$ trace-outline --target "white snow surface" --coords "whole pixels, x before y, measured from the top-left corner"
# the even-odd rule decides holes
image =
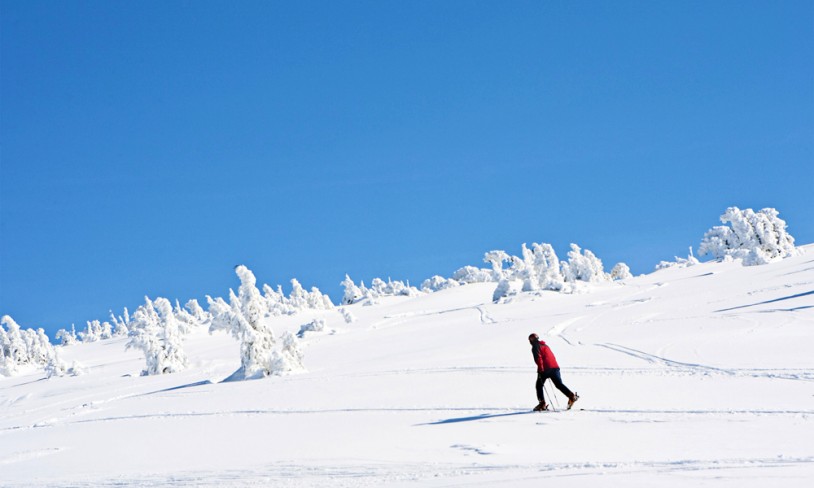
[[[40,369],[0,379],[0,485],[7,487],[52,486],[88,487],[241,486],[310,487],[330,486],[455,487],[724,486],[728,487],[809,486],[814,477],[814,246],[808,245],[801,254],[768,265],[745,267],[733,261],[667,269],[617,282],[596,283],[577,295],[552,292],[520,293],[501,304],[491,303],[495,283],[471,284],[417,296],[383,297],[377,305],[346,305],[357,321],[348,324],[338,310],[318,310],[267,319],[278,335],[314,320],[324,319],[328,333],[304,335],[305,373],[223,383],[240,365],[239,344],[224,332],[195,331],[183,341],[189,368],[173,374],[139,376],[146,363],[139,350],[125,350],[125,337],[61,348],[63,360],[80,362],[86,374],[47,378]],[[536,331],[557,355],[565,384],[582,396],[571,411],[564,411],[565,397],[548,386],[546,392],[557,411],[534,413],[536,373],[526,336]]]

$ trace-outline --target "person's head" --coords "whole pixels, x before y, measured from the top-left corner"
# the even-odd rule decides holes
[[[537,334],[535,333],[531,333],[528,338],[530,343],[533,344],[539,341],[539,338]]]

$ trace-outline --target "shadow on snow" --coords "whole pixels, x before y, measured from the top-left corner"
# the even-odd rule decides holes
[[[473,421],[493,419],[495,418],[531,414],[536,412],[530,411],[520,411],[516,412],[495,414],[482,414],[474,416],[451,418],[423,424],[418,425],[439,425]]]

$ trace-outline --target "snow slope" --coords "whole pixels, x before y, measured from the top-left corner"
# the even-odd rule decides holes
[[[144,359],[118,339],[63,348],[63,359],[82,362],[86,375],[46,379],[40,370],[0,381],[0,486],[431,486],[604,486],[621,483],[625,486],[808,486],[814,475],[814,247],[806,245],[804,254],[765,266],[743,267],[736,263],[707,263],[595,286],[589,293],[567,295],[550,292],[520,295],[508,304],[491,304],[494,284],[469,285],[417,297],[390,297],[373,306],[348,306],[358,320],[348,325],[336,310],[273,319],[276,330],[293,330],[317,317],[325,319],[329,332],[305,335],[307,373],[252,381],[220,382],[239,367],[238,344],[224,334],[193,333],[184,344],[192,366],[176,374],[140,377]],[[572,411],[533,413],[535,370],[526,336],[537,331],[557,354],[565,383],[583,397]],[[552,405],[564,408],[565,398],[557,393]]]

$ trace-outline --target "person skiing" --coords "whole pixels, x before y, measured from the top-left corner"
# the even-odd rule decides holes
[[[564,385],[561,378],[559,366],[553,353],[544,341],[541,341],[536,333],[529,334],[529,342],[532,346],[532,352],[535,364],[537,365],[537,378],[535,386],[537,397],[540,403],[532,410],[539,411],[548,410],[548,406],[545,402],[544,397],[544,384],[547,379],[551,379],[557,389],[561,391],[568,399],[567,409],[571,409],[573,405],[579,398],[578,394],[574,393]]]

